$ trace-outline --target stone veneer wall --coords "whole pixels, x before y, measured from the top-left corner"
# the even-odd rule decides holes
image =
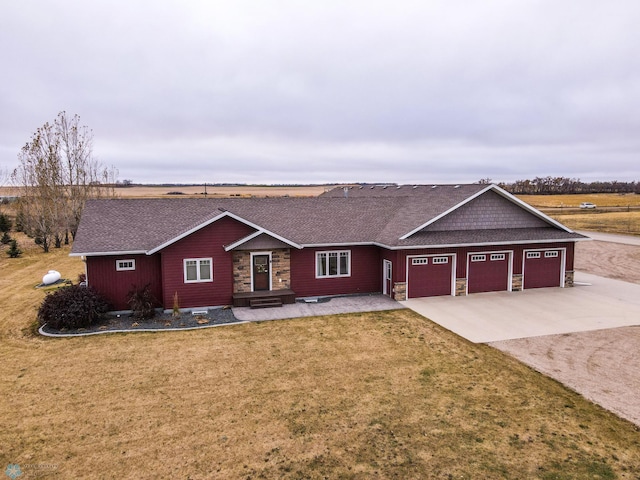
[[[521,291],[523,288],[523,275],[521,274],[513,274],[512,277],[512,291]]]
[[[406,282],[396,282],[393,287],[394,291],[394,299],[397,301],[405,301],[406,299]]]
[[[272,289],[277,290],[290,289],[290,249],[276,249],[263,252],[266,253],[271,252],[271,264],[270,268],[271,274]],[[252,291],[251,278],[251,251],[233,251],[233,258],[234,293],[243,293]],[[260,253],[262,252],[256,251],[252,253]]]
[[[456,281],[456,288],[455,295],[458,296],[465,296],[466,294],[467,279],[465,278],[457,278]]]
[[[574,271],[566,271],[565,274],[565,287],[573,287],[574,285]]]

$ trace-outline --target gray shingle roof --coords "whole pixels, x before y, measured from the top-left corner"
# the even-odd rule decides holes
[[[137,199],[92,200],[87,202],[72,250],[73,255],[128,252],[151,252],[223,216],[229,215],[294,244],[300,245],[379,244],[393,248],[529,240],[535,241],[585,238],[550,223],[547,228],[476,230],[471,225],[469,230],[436,232],[419,231],[402,241],[401,237],[484,191],[487,185],[463,185],[458,187],[452,186],[386,187],[364,188],[346,198],[340,189],[336,195],[328,193],[314,198]]]

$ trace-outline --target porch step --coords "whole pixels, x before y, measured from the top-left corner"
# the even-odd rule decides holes
[[[250,300],[250,308],[254,309],[255,308],[263,308],[282,307],[283,303],[281,297],[265,297],[261,298],[255,298]]]

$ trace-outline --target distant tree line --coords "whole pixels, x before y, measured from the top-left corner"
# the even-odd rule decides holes
[[[499,186],[512,194],[538,194],[542,195],[561,194],[612,193],[633,193],[640,194],[640,182],[601,181],[587,182],[583,182],[578,179],[563,177],[548,177],[537,177],[531,180],[520,180],[510,183],[500,183]],[[491,183],[490,179],[482,179],[477,183]]]

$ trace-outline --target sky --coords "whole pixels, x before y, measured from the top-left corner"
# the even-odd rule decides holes
[[[640,1],[636,0],[394,0],[281,0],[138,1],[2,0],[0,31],[0,167],[6,171],[18,166],[18,152],[40,125],[53,121],[62,109],[93,129],[95,159],[118,169],[120,178],[139,183],[331,183],[348,182],[459,183],[489,178],[499,183],[543,176],[564,176],[588,181],[605,180],[640,181]]]

